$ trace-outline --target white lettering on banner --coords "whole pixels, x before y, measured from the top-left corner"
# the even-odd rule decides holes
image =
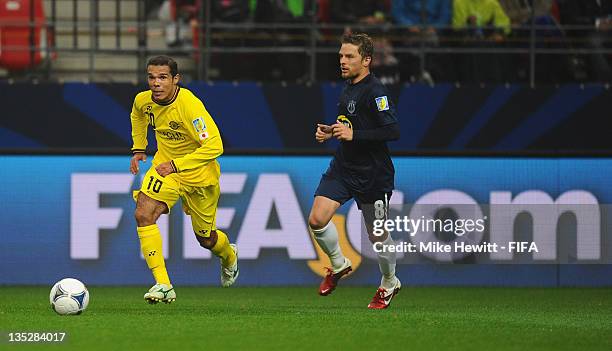
[[[99,208],[99,196],[103,193],[119,193],[124,194],[129,192],[134,177],[130,174],[122,173],[72,173],[71,178],[71,184],[70,257],[74,259],[99,259],[99,229],[115,229],[118,225],[124,210],[117,208]]]
[[[560,217],[568,212],[575,217],[577,238],[576,245],[576,259],[581,260],[601,260],[601,212],[597,198],[592,193],[582,190],[573,190],[562,193],[555,201],[548,193],[538,190],[520,192],[513,199],[511,191],[494,191],[490,193],[490,241],[494,243],[514,242],[514,223],[519,214],[526,213],[531,216],[533,224],[533,242],[537,249],[529,249],[535,260],[557,260],[557,228]],[[242,194],[248,177],[246,173],[224,173],[221,177],[221,194],[241,194],[241,198],[249,201],[236,239],[243,259],[257,259],[262,248],[285,248],[290,259],[316,259],[316,253],[306,226],[306,220],[291,181],[290,175],[285,173],[261,173],[258,177],[252,194]],[[100,259],[100,229],[112,230],[117,228],[124,213],[122,208],[100,208],[100,194],[129,194],[134,177],[125,173],[73,173],[71,179],[70,258],[75,259]],[[411,209],[408,217],[425,220],[433,218],[440,208],[450,209],[460,218],[483,219],[482,209],[471,196],[461,191],[450,189],[440,189],[423,194]],[[362,245],[362,217],[354,202],[347,215],[346,227],[348,239],[352,246],[364,256],[375,258],[371,245]],[[182,228],[183,240],[183,259],[211,259],[210,252],[201,248],[194,238],[190,218],[183,214]],[[231,227],[236,213],[236,209],[219,207],[217,213],[217,225],[221,230]],[[422,252],[434,260],[447,262],[465,257],[470,251],[456,250],[452,252]],[[164,215],[157,221],[162,235],[164,257],[169,257],[169,217]],[[457,242],[467,245],[481,243],[483,236],[483,231],[476,231],[452,238]],[[417,245],[422,242],[441,243],[433,231],[417,232],[408,239]],[[513,252],[523,252],[521,246],[516,250],[501,250],[489,253],[492,260],[513,260]],[[404,204],[404,194],[396,189],[391,199],[391,207]],[[279,228],[267,228],[273,207],[276,211]],[[137,235],[134,229],[130,233],[137,241]],[[399,260],[404,252],[398,252]]]
[[[307,230],[305,220],[290,179],[287,174],[274,174],[262,173],[259,177],[252,196],[239,233],[237,242],[240,252],[240,257],[246,259],[257,259],[260,251],[263,248],[286,248],[290,259],[313,259],[317,257],[309,234]],[[272,207],[276,209],[281,229],[266,229]]]
[[[201,247],[194,236],[190,216],[183,214],[183,254],[185,259],[211,259],[211,252]],[[241,194],[248,178],[246,173],[222,173],[220,180],[220,188],[221,194]],[[226,229],[230,227],[235,214],[235,208],[218,207],[216,217],[216,224],[219,229]]]
[[[589,192],[581,190],[575,190],[564,192],[554,202],[550,195],[540,190],[532,190],[519,193],[512,199],[512,192],[502,191],[495,191],[490,193],[491,213],[490,234],[492,242],[506,242],[513,241],[514,223],[517,216],[521,213],[526,212],[530,214],[533,224],[533,241],[540,250],[533,253],[533,260],[557,260],[557,224],[560,216],[567,212],[573,213],[576,217],[577,229],[577,258],[585,260],[596,260],[601,258],[600,217],[601,215],[597,198]],[[497,260],[512,260],[514,254],[510,251],[501,251],[491,254],[491,258]]]

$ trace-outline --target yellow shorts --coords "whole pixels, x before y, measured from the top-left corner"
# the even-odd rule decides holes
[[[133,197],[136,202],[139,192],[142,192],[149,197],[165,203],[170,210],[180,197],[181,198],[184,212],[191,216],[193,229],[196,234],[203,237],[209,237],[212,230],[216,230],[216,213],[220,192],[219,184],[203,187],[197,187],[181,184],[178,175],[172,174],[162,178],[157,172],[154,167],[151,167],[144,176],[140,190],[133,192]]]

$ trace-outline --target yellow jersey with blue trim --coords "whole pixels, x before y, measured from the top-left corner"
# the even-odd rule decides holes
[[[132,153],[145,152],[147,145],[147,133],[149,125],[155,133],[158,149],[153,159],[153,168],[166,161],[171,161],[179,181],[187,185],[201,187],[218,184],[220,175],[220,166],[216,159],[223,153],[223,145],[219,131],[214,121],[199,98],[186,88],[178,86],[170,101],[164,102],[158,102],[153,99],[151,90],[142,92],[136,95],[131,114],[132,136],[133,142]]]

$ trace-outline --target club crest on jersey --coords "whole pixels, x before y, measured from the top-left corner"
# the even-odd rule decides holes
[[[356,101],[354,100],[350,100],[347,105],[347,109],[350,114],[353,114],[355,112],[356,106]]]
[[[209,136],[208,135],[204,121],[203,117],[197,117],[196,119],[192,120],[192,123],[194,127],[196,132],[201,140],[205,139]]]
[[[375,99],[378,111],[382,111],[389,110],[389,107],[388,100],[387,96],[376,97]]]

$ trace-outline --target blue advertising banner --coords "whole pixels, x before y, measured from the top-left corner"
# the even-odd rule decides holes
[[[424,85],[423,84],[389,86],[389,99],[395,105],[402,138],[388,144],[392,151],[438,150],[555,151],[573,150],[592,153],[612,149],[608,131],[611,125],[609,114],[612,91],[603,85],[574,85],[532,87],[520,85],[457,86],[449,84]],[[34,153],[51,149],[71,150],[77,152],[85,148],[127,149],[131,146],[130,115],[134,97],[148,86],[123,83],[69,83],[24,84],[1,84],[0,104],[4,110],[0,119],[0,150],[30,150]],[[222,132],[225,150],[250,150],[298,150],[307,152],[315,150],[335,150],[335,143],[318,144],[313,137],[317,123],[331,123],[337,119],[339,98],[343,83],[289,84],[242,82],[219,82],[209,83],[193,81],[186,86],[202,101]],[[23,101],[38,101],[24,108]],[[70,133],[74,130],[87,131],[87,133]],[[41,118],[49,115],[51,110],[54,118]],[[148,146],[155,145],[153,137]]]
[[[27,284],[49,284],[63,277],[73,276],[93,285],[151,284],[152,278],[141,255],[133,215],[132,191],[138,188],[148,164],[142,165],[140,177],[128,173],[129,156],[5,156],[0,156],[2,165],[0,195],[0,285]],[[226,156],[219,159],[222,167],[221,194],[216,222],[239,247],[241,271],[239,285],[301,285],[318,283],[328,260],[315,245],[307,230],[307,220],[315,189],[329,162],[329,157],[296,156]],[[603,206],[612,202],[612,159],[396,157],[396,188],[390,204],[417,204],[432,196],[457,196],[483,206],[497,204],[518,204],[520,199],[528,198],[540,203],[556,204],[572,198],[577,203],[585,199]],[[398,264],[397,274],[405,285],[565,286],[612,286],[612,264],[579,264]],[[164,239],[164,257],[173,282],[180,285],[219,285],[219,262],[199,246],[191,229],[191,224],[178,203],[168,215],[164,215],[158,223]],[[343,206],[334,218],[344,253],[353,258],[355,272],[345,283],[376,285],[381,277],[376,262],[361,258],[360,232],[361,228],[360,214],[352,200]],[[610,255],[610,239],[605,229],[609,223],[606,212],[601,212],[601,222],[589,227],[599,229],[596,254]],[[552,219],[553,230],[558,233],[557,218]],[[541,229],[534,220],[534,233]]]

